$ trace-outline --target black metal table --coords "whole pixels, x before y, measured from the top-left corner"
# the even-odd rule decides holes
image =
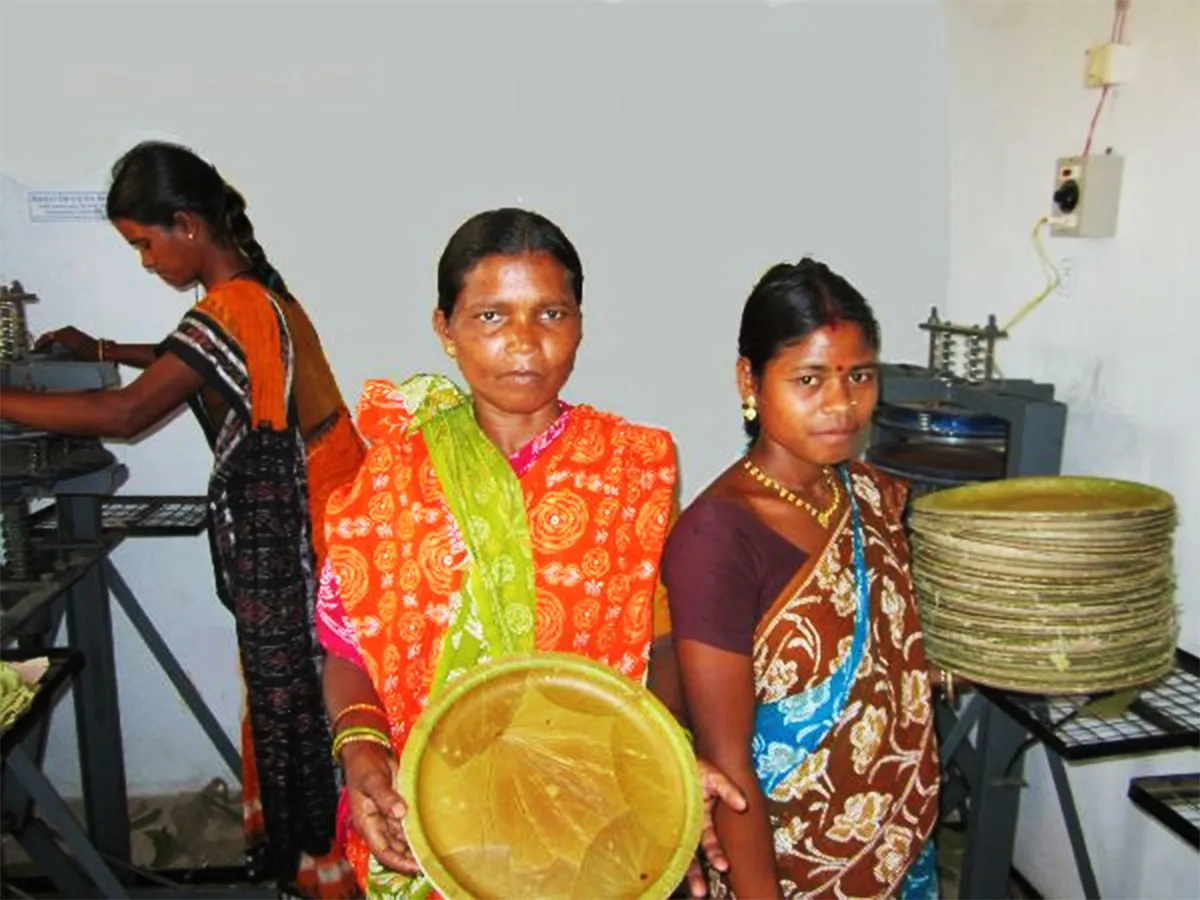
[[[35,580],[0,584],[4,620],[0,622],[0,642],[30,651],[52,649],[63,618],[67,622],[67,647],[80,653],[88,666],[88,677],[77,680],[72,686],[80,769],[87,832],[96,850],[113,861],[128,862],[132,853],[110,602],[104,567],[110,552],[123,540],[119,534],[105,533],[101,527],[101,503],[124,483],[128,473],[124,466],[114,462],[99,469],[51,483],[32,481],[23,489],[36,498],[52,493],[57,512],[54,529],[32,541],[37,557],[50,562]],[[11,479],[5,486],[10,493],[14,488]]]
[[[193,495],[123,495],[100,498],[97,509],[101,542],[112,547],[130,538],[198,536],[207,530],[207,498]],[[242,775],[240,754],[115,565],[105,553],[100,560],[107,596],[111,594],[239,783]],[[222,867],[218,869],[150,871],[133,867],[127,858],[112,861],[119,869],[125,896],[183,897],[228,896],[249,897],[274,896],[273,888],[261,888],[245,867]],[[30,530],[43,541],[62,531],[64,517],[70,518],[71,510],[61,499],[37,512],[30,518]],[[24,889],[40,890],[42,886],[36,880],[20,880]],[[218,887],[227,881],[239,884],[236,888]],[[120,828],[120,818],[112,817],[109,821]],[[128,836],[128,816],[126,812],[124,832]],[[116,762],[124,773],[123,756]],[[81,747],[81,761],[86,753]]]
[[[1128,791],[1129,798],[1141,809],[1194,848],[1200,851],[1200,772],[1174,775],[1146,776],[1132,779]]]
[[[1067,763],[1200,747],[1200,659],[1185,651],[1177,650],[1175,668],[1165,679],[1143,690],[1120,715],[1099,717],[1090,713],[1098,697],[1049,697],[1008,692],[986,687],[977,689],[959,713],[939,703],[938,722],[943,766],[950,778],[943,792],[942,811],[963,810],[967,820],[967,842],[959,891],[963,899],[1007,897],[1026,751],[1037,744],[1043,744],[1085,896],[1099,899],[1100,895],[1066,770]],[[973,728],[978,730],[973,744],[967,739]]]
[[[39,764],[44,748],[46,726],[59,699],[85,665],[83,654],[72,649],[3,652],[4,661],[13,662],[39,657],[48,658],[49,666],[39,683],[32,704],[0,737],[0,755],[2,763],[4,825],[65,897],[89,896],[97,888],[104,897],[125,898],[128,893],[63,800],[43,773]],[[62,839],[70,853],[64,852],[57,839]]]
[[[207,502],[204,496],[178,495],[121,495],[101,499],[101,529],[107,534],[117,534],[127,537],[161,537],[194,536],[202,534],[207,530]],[[35,533],[50,533],[58,529],[58,511],[52,504],[33,514],[30,524]]]
[[[105,498],[100,502],[100,528],[107,540],[119,540],[152,537],[198,536],[207,529],[207,499],[202,496],[176,495],[122,495]],[[106,586],[213,745],[236,778],[241,780],[241,758],[239,752],[222,727],[115,565],[106,557],[103,567]],[[35,534],[49,534],[61,529],[63,512],[57,503],[40,510],[31,518],[31,528]]]
[[[52,567],[40,577],[0,585],[0,632],[6,645],[14,643],[28,652],[49,648],[64,616],[68,624],[68,645],[86,661],[89,676],[73,683],[83,798],[88,837],[97,854],[120,869],[124,882],[144,880],[150,875],[131,869],[130,828],[112,630],[110,597],[115,599],[240,784],[242,757],[109,557],[125,539],[200,535],[207,529],[207,500],[201,496],[114,496],[101,493],[67,493],[72,485],[58,486],[54,501],[30,516],[29,528],[42,561],[52,560]],[[110,881],[104,896],[128,896],[127,888],[116,894]],[[40,762],[40,751],[29,762]]]

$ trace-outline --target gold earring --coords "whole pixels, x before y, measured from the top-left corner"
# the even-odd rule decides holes
[[[447,355],[452,359],[456,357],[456,347],[452,344],[447,344],[444,349]]]
[[[752,397],[744,399],[742,406],[742,413],[743,419],[747,422],[753,422],[757,417],[756,403]]]

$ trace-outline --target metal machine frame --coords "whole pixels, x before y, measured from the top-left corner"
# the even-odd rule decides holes
[[[893,404],[938,401],[954,404],[970,411],[994,416],[1008,421],[1009,429],[1005,455],[1005,477],[1060,474],[1067,417],[1067,406],[1054,398],[1055,386],[1024,379],[989,380],[979,383],[953,380],[924,367],[904,364],[885,364],[880,367],[881,389],[880,404]],[[878,443],[886,429],[874,424],[871,437],[872,446]]]

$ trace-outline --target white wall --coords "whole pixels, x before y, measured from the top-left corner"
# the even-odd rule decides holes
[[[847,272],[877,303],[892,359],[920,358],[923,345],[915,324],[936,301],[962,321],[1012,313],[1042,285],[1027,232],[1047,207],[1053,159],[1078,150],[1096,96],[1081,89],[1082,50],[1108,33],[1108,0],[917,3],[684,4],[450,9],[244,5],[236,18],[196,2],[70,7],[71,29],[63,29],[64,4],[43,1],[0,8],[0,170],[32,188],[104,188],[107,165],[133,140],[152,132],[191,141],[245,191],[263,244],[311,309],[350,400],[364,378],[443,364],[427,331],[435,257],[456,223],[478,209],[507,202],[534,205],[560,221],[580,246],[587,270],[587,340],[571,395],[673,428],[680,442],[689,496],[739,448],[731,370],[738,306],[754,279],[768,263],[811,250]],[[1134,0],[1128,31],[1141,56],[1138,79],[1110,101],[1097,138],[1128,158],[1118,239],[1049,243],[1053,255],[1073,261],[1074,283],[1022,323],[1000,357],[1006,373],[1053,380],[1070,407],[1066,470],[1139,478],[1173,490],[1183,512],[1178,564],[1184,647],[1200,651],[1200,556],[1197,552],[1200,434],[1194,410],[1200,299],[1200,180],[1189,166],[1200,146],[1200,5],[1193,0]],[[185,302],[137,271],[133,257],[105,226],[27,226],[13,184],[0,195],[0,271],[42,294],[34,328],[72,322],[104,336],[154,341],[175,322]],[[1195,854],[1133,808],[1123,795],[1131,774],[1198,768],[1195,753],[1070,769],[1105,897],[1195,896]],[[238,705],[231,627],[213,596],[204,540],[142,541],[120,550],[117,562],[232,732]],[[222,768],[121,620],[117,638],[130,784],[136,792],[197,787]],[[1018,865],[1048,897],[1080,894],[1043,757],[1032,755],[1018,841]],[[185,418],[122,452],[138,492],[202,492],[209,460],[197,428]],[[55,731],[49,768],[68,793],[77,787],[69,725]]]
[[[0,170],[31,189],[104,188],[107,167],[131,141],[153,131],[187,141],[216,162],[249,199],[251,217],[268,252],[312,312],[349,400],[365,378],[444,365],[428,330],[436,257],[455,225],[474,211],[500,204],[529,204],[559,221],[581,248],[587,274],[585,346],[569,396],[672,428],[678,438],[689,497],[722,468],[742,447],[733,373],[738,313],[751,284],[770,263],[812,251],[843,271],[875,301],[893,359],[921,358],[923,345],[916,323],[944,296],[948,249],[946,24],[935,3],[499,5],[475,6],[242,4],[238,9],[200,2],[64,4],[6,3],[0,33]],[[164,335],[185,302],[141,273],[132,254],[103,226],[13,226],[1,234],[5,277],[19,277],[44,300],[32,314],[35,330],[70,322],[105,337],[150,341]],[[120,550],[117,563],[232,731],[238,703],[231,628],[214,598],[204,541],[141,541]],[[123,622],[119,622],[118,649],[130,787],[135,793],[196,787],[222,768]],[[202,492],[208,460],[198,428],[184,419],[122,454],[132,468],[131,492]],[[48,767],[67,793],[77,787],[70,727],[56,726]]]
[[[1200,178],[1195,167],[1200,155],[1200,4],[1192,0],[1133,0],[1126,33],[1139,54],[1137,79],[1110,97],[1098,128],[1095,150],[1110,146],[1127,158],[1118,237],[1108,240],[1048,240],[1053,257],[1071,260],[1075,275],[1068,296],[1053,296],[1019,325],[1000,356],[1006,373],[1053,381],[1069,406],[1065,471],[1133,478],[1173,491],[1183,518],[1177,540],[1178,595],[1183,611],[1182,646],[1200,652],[1200,422],[1196,410],[1200,377]],[[1083,88],[1083,50],[1108,38],[1113,9],[1112,2],[1010,2],[948,3],[951,56],[951,251],[948,305],[956,320],[979,321],[990,312],[1005,320],[1044,285],[1028,232],[1049,207],[1055,159],[1080,152],[1097,95]],[[1069,767],[1103,897],[1196,897],[1200,879],[1195,853],[1124,799],[1129,778],[1139,773],[1197,771],[1200,753],[1186,752],[1163,757]],[[1029,759],[1016,863],[1046,897],[1082,896],[1044,757],[1038,750]]]

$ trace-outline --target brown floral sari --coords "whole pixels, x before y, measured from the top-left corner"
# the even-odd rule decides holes
[[[929,838],[937,816],[938,764],[926,660],[911,587],[908,549],[901,522],[906,487],[857,462],[840,472],[852,498],[820,556],[795,576],[760,621],[755,634],[756,722],[752,754],[773,824],[777,864],[785,896],[848,897],[937,897],[936,858]],[[713,895],[729,896],[728,887],[717,878]]]

